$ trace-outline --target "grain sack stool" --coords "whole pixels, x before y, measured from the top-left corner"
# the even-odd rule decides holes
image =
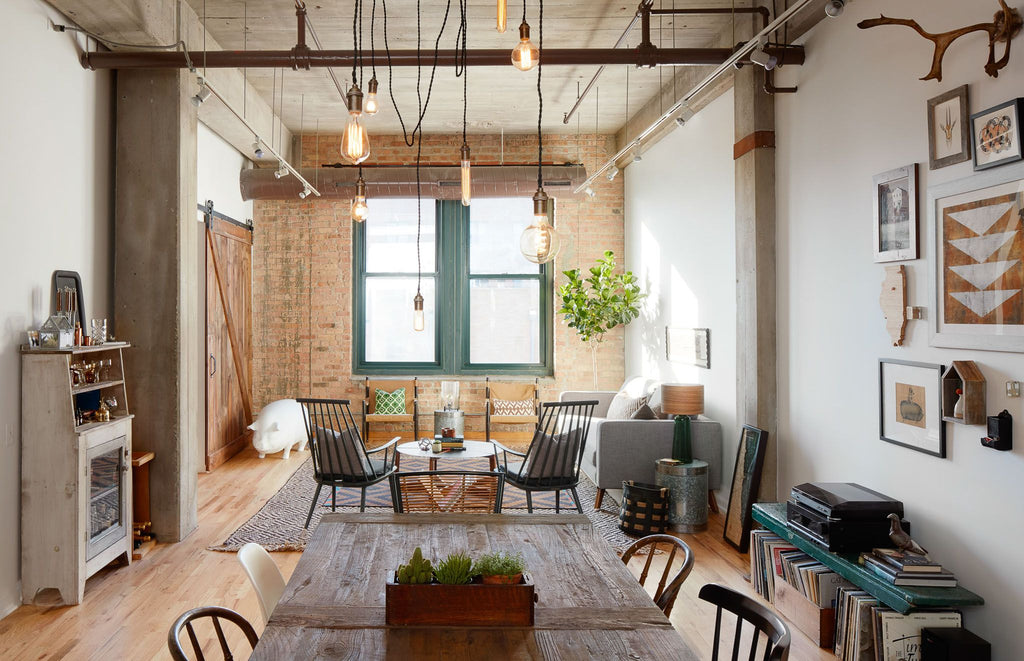
[[[666,531],[668,523],[669,501],[670,490],[666,487],[660,487],[656,485],[639,483],[629,480],[622,483],[623,497],[619,513],[619,528],[626,534],[640,536],[663,533]]]

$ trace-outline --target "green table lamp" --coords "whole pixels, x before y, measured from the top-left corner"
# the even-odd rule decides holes
[[[662,394],[662,410],[666,413],[674,415],[673,458],[683,463],[689,463],[693,461],[690,423],[690,416],[703,413],[704,407],[704,386],[699,384],[663,384],[661,388]]]

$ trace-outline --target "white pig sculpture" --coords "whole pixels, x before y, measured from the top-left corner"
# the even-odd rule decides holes
[[[273,453],[284,450],[283,458],[287,460],[293,445],[298,444],[297,451],[305,450],[308,440],[305,421],[307,417],[306,409],[294,399],[281,399],[266,405],[260,412],[255,422],[247,428],[254,431],[252,442],[254,448],[258,451],[260,458],[264,458],[267,453]]]

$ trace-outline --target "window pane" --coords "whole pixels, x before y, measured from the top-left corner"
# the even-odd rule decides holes
[[[506,364],[515,363],[537,363],[541,362],[540,341],[540,299],[539,280],[471,279],[470,287],[470,362],[475,364],[484,363]]]
[[[416,290],[416,277],[389,278],[368,276],[366,280],[365,305],[365,353],[367,362],[435,362],[435,284],[432,277],[422,279],[421,292],[424,298],[425,330],[418,332],[413,330],[413,300]]]
[[[537,274],[540,268],[524,258],[519,249],[521,234],[532,221],[532,198],[485,198],[473,200],[470,209],[470,273],[483,274]]]
[[[404,198],[400,199],[368,199],[368,219],[365,223],[366,249],[366,272],[371,273],[417,273],[416,249],[417,219],[415,199]],[[422,225],[421,246],[422,268],[424,272],[433,273],[435,269],[435,202],[431,200],[422,200]]]

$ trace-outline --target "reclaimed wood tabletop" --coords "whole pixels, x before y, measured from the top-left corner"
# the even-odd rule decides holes
[[[689,660],[698,658],[584,515],[527,515],[340,513],[323,515],[250,659],[318,658],[349,659],[656,659]],[[451,551],[466,550],[474,557],[496,550],[521,551],[539,595],[533,627],[393,627],[385,624],[385,582],[389,573],[408,560],[418,545],[427,558],[442,558]]]

